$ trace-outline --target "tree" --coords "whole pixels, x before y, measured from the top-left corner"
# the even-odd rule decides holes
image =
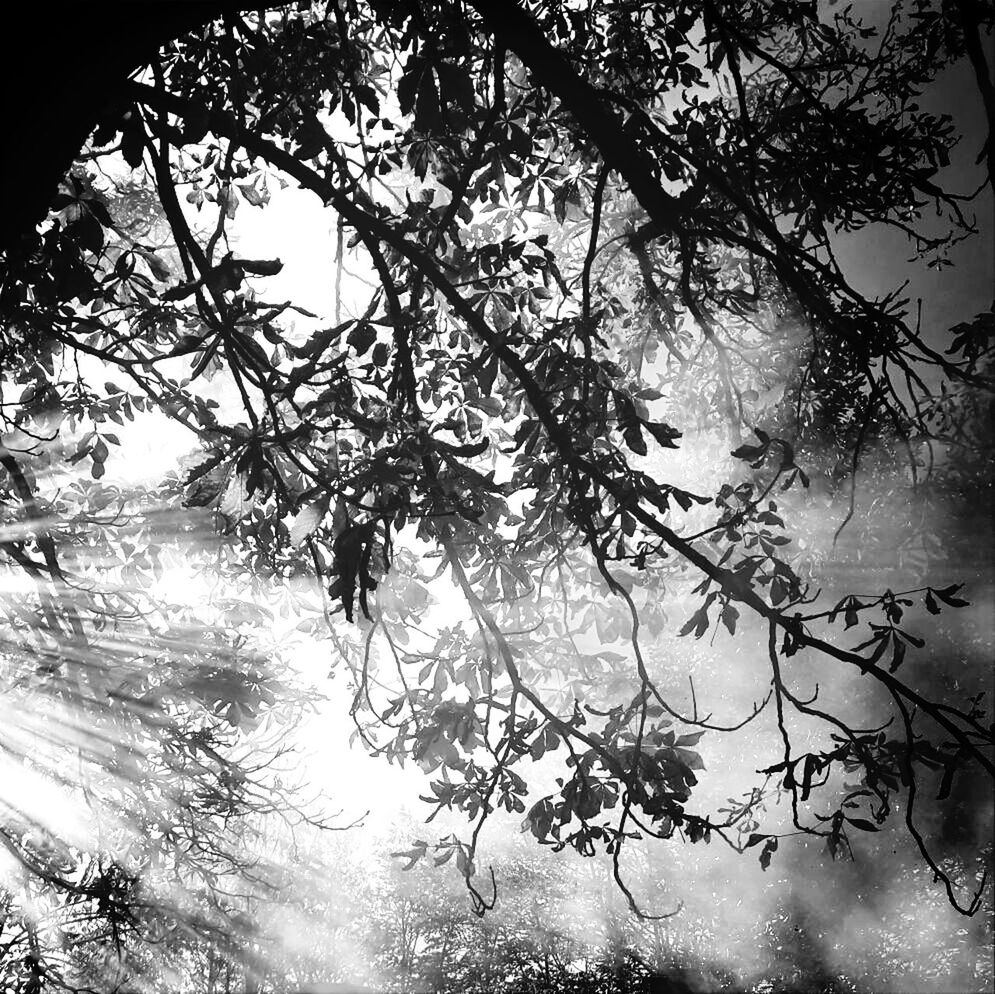
[[[160,410],[193,434],[198,458],[167,478],[161,496],[173,506],[204,507],[235,549],[223,571],[242,582],[316,580],[326,602],[300,625],[329,632],[341,664],[354,674],[356,731],[373,751],[438,772],[431,805],[465,812],[472,831],[410,849],[408,859],[453,857],[480,912],[495,900],[475,860],[482,826],[499,807],[521,816],[539,843],[612,855],[615,880],[627,895],[621,853],[635,836],[723,841],[769,864],[785,834],[815,835],[838,857],[897,811],[955,908],[973,915],[985,889],[967,887],[919,824],[923,793],[991,779],[995,766],[976,673],[948,697],[914,656],[924,646],[908,616],[966,606],[959,585],[917,578],[906,590],[820,598],[785,524],[799,518],[810,479],[830,490],[873,458],[878,479],[922,476],[922,450],[970,443],[977,421],[952,415],[947,383],[975,398],[991,389],[990,315],[943,334],[918,327],[901,292],[861,293],[835,251],[840,237],[869,226],[903,232],[917,258],[936,267],[973,228],[965,196],[942,186],[953,123],[918,107],[917,96],[948,66],[967,59],[990,117],[993,93],[982,42],[993,25],[988,4],[899,4],[881,26],[811,4],[455,3],[341,1],[320,9],[228,10],[198,32],[167,43],[136,78],[117,82],[45,223],[5,257],[3,365],[21,392],[3,414],[28,440],[60,435],[59,455],[100,477],[114,439],[105,420],[136,404]],[[282,262],[238,253],[239,212],[266,210],[274,189],[289,182],[315,195],[336,223],[331,321],[266,293]],[[646,645],[667,627],[661,601],[668,588],[697,598],[678,633],[699,639],[720,629],[763,647],[766,688],[744,713],[719,722],[690,695]],[[3,552],[37,582],[49,629],[64,625],[66,606],[49,592],[67,583],[27,469],[42,445],[3,449],[9,496],[34,523]],[[693,806],[703,759],[697,743],[768,719],[780,743],[760,767],[764,781],[716,812]],[[727,434],[710,467],[726,479],[703,495],[667,472],[690,416]],[[797,674],[861,674],[872,714],[810,696]],[[154,202],[162,240],[122,223],[104,163]],[[550,794],[529,801],[528,763],[563,766]],[[792,824],[761,823],[768,800],[789,798]],[[432,614],[444,580],[460,598]],[[59,647],[51,669],[72,673],[72,654]],[[372,287],[352,306],[353,270]],[[711,680],[735,683],[727,663]]]

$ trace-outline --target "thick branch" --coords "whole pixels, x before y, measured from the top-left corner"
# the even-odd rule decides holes
[[[658,166],[626,130],[623,122],[613,110],[609,110],[601,94],[571,66],[566,57],[551,44],[534,19],[514,0],[471,0],[488,30],[523,61],[534,81],[555,96],[598,149],[608,167],[618,172],[661,231],[672,232],[679,228],[683,213],[680,201],[666,192],[661,185]]]

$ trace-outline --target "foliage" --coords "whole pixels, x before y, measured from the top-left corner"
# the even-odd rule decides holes
[[[0,974],[5,989],[32,992],[44,985],[153,991],[183,957],[223,952],[234,967],[248,957],[255,925],[246,917],[245,901],[278,900],[282,880],[260,852],[259,840],[273,822],[290,825],[311,821],[288,776],[287,729],[308,705],[311,696],[279,678],[280,661],[261,650],[257,625],[266,608],[228,588],[229,597],[209,608],[188,599],[167,602],[161,594],[164,575],[180,571],[188,585],[198,586],[191,533],[167,528],[148,495],[65,469],[83,445],[95,446],[92,434],[70,444],[50,440],[27,464],[4,449],[11,486],[5,516],[5,636],[0,665],[3,692],[0,731],[4,784],[2,796],[3,912]],[[19,579],[25,572],[39,582],[25,589]],[[20,493],[20,513],[9,508]]]
[[[605,870],[608,861],[540,850],[525,835],[506,836],[487,848],[502,885],[496,907],[481,918],[461,899],[459,878],[441,874],[424,860],[408,871],[388,856],[393,838],[420,830],[405,818],[358,844],[352,834],[324,836],[309,852],[305,860],[314,880],[337,880],[340,886],[305,888],[291,946],[275,953],[263,989],[278,994],[334,986],[398,992],[561,992],[750,991],[756,994],[815,990],[836,994],[936,985],[982,991],[990,979],[990,918],[972,921],[972,936],[938,891],[926,896],[925,907],[903,900],[879,904],[882,893],[870,884],[866,865],[851,872],[865,900],[835,885],[841,870],[829,860],[807,880],[820,886],[794,893],[756,866],[738,861],[745,873],[734,870],[735,855],[702,848],[662,871],[652,847],[633,847],[627,854],[628,868],[655,903],[683,889],[693,902],[680,917],[654,921],[632,915]],[[905,886],[917,889],[914,852],[889,866]],[[875,855],[876,864],[894,844],[894,834]],[[922,936],[930,948],[917,948],[910,935]],[[841,941],[848,930],[860,933],[849,942]]]
[[[922,110],[917,96],[960,58],[988,73],[978,42],[991,27],[991,10],[966,3],[898,5],[883,26],[865,26],[851,9],[793,3],[445,3],[339,3],[226,14],[199,33],[176,39],[107,108],[28,250],[8,254],[3,302],[4,417],[24,444],[3,448],[11,520],[31,523],[2,547],[12,566],[38,581],[38,590],[9,624],[35,639],[71,632],[49,650],[52,680],[77,681],[80,635],[61,591],[76,575],[50,557],[78,543],[117,542],[107,555],[146,570],[155,559],[147,536],[126,550],[118,523],[64,530],[65,508],[40,503],[31,462],[78,465],[96,480],[79,494],[90,513],[118,438],[107,422],[156,409],[190,430],[197,457],[166,476],[160,497],[169,508],[202,508],[231,548],[221,570],[234,583],[316,581],[326,601],[320,611],[295,598],[304,632],[326,631],[354,682],[356,731],[373,751],[435,773],[429,807],[464,812],[471,830],[404,851],[410,864],[430,856],[459,868],[479,912],[495,904],[492,877],[477,866],[478,838],[489,815],[505,808],[543,845],[611,856],[614,879],[627,895],[620,854],[635,837],[724,842],[770,865],[785,834],[816,836],[833,857],[847,855],[897,810],[950,900],[967,915],[978,909],[983,888],[965,896],[916,818],[922,792],[993,776],[992,731],[971,678],[952,696],[940,695],[911,661],[924,644],[914,619],[964,606],[964,588],[919,577],[906,589],[819,597],[787,532],[811,482],[831,490],[870,453],[893,468],[900,453],[921,476],[920,450],[976,430],[946,390],[980,396],[990,389],[990,315],[936,337],[918,328],[902,292],[860,293],[835,252],[840,235],[882,226],[906,233],[917,258],[936,267],[973,228],[962,196],[940,185],[954,135],[951,119]],[[317,315],[269,293],[283,275],[280,259],[242,256],[238,226],[289,182],[317,196],[336,226],[330,314]],[[669,627],[661,605],[668,589],[688,598],[679,636],[735,635],[763,647],[766,689],[731,722],[715,722],[646,648]],[[769,711],[779,739],[758,784],[720,810],[695,805],[708,743]],[[875,712],[860,722],[845,702],[817,702],[794,673],[860,674]],[[673,471],[684,433],[721,427],[729,436],[698,487]],[[738,677],[727,663],[703,690],[716,697]],[[793,824],[780,824],[765,807],[784,795]]]

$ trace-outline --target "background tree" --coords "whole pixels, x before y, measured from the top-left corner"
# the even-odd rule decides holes
[[[268,824],[325,823],[294,791],[286,735],[313,697],[279,678],[282,665],[258,628],[272,613],[228,584],[213,611],[189,598],[164,599],[162,582],[167,573],[180,571],[188,585],[198,586],[196,566],[217,557],[195,552],[190,539],[199,526],[189,514],[181,528],[163,518],[154,494],[104,481],[109,421],[134,420],[133,408],[119,396],[108,408],[92,407],[87,414],[100,430],[79,434],[66,445],[54,430],[60,417],[76,417],[65,409],[36,436],[43,415],[21,417],[17,428],[5,436],[3,645],[0,750],[4,781],[0,841],[5,859],[2,889],[6,902],[0,973],[9,989],[35,991],[40,983],[95,989],[157,989],[171,960],[223,950],[231,970],[252,969],[253,924],[245,905],[280,898],[282,881],[260,845]],[[84,458],[90,467],[86,477],[70,467]]]

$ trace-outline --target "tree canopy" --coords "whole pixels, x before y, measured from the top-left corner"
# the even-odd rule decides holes
[[[873,12],[793,0],[549,3],[341,0],[264,9],[191,5],[188,24],[160,23],[159,49],[97,69],[101,87],[72,110],[90,134],[35,229],[18,213],[6,240],[2,295],[3,563],[18,591],[4,601],[6,693],[86,703],[114,738],[149,735],[125,781],[147,807],[161,752],[171,775],[229,776],[233,768],[188,721],[206,714],[225,737],[252,729],[285,686],[246,632],[268,621],[233,598],[212,622],[152,604],[161,547],[197,548],[228,585],[279,599],[302,633],[330,640],[333,667],[350,674],[356,732],[369,750],[433,774],[428,809],[463,813],[468,830],[404,847],[406,862],[454,860],[480,913],[494,905],[497,883],[477,855],[483,828],[504,809],[541,845],[609,855],[616,884],[639,915],[670,915],[674,907],[646,907],[626,882],[624,851],[636,839],[720,841],[769,865],[796,835],[817,838],[833,858],[850,856],[897,816],[954,908],[970,916],[980,907],[987,879],[942,828],[943,810],[991,796],[993,732],[977,645],[954,681],[940,623],[968,603],[978,555],[952,576],[941,550],[971,549],[945,518],[975,512],[991,494],[992,312],[926,321],[914,287],[869,286],[851,246],[866,232],[892,231],[922,267],[943,270],[990,213],[992,139],[976,135],[974,188],[948,185],[957,122],[922,97],[950,67],[968,67],[989,122],[995,99],[984,47],[994,20],[990,4],[916,0]],[[246,215],[276,213],[285,187],[303,189],[327,220],[325,313],[280,295],[283,261],[239,250]],[[134,492],[104,480],[107,466],[128,454],[112,422],[161,425],[163,415],[189,432],[193,454]],[[736,797],[699,800],[710,744],[728,735],[769,748]],[[868,589],[828,563],[832,550],[895,566],[903,586]],[[47,885],[62,886],[24,833],[4,828],[0,842]],[[885,518],[910,517],[868,550],[862,491]],[[696,639],[709,661],[691,676],[668,653]],[[834,535],[818,534],[819,510],[835,499]]]

